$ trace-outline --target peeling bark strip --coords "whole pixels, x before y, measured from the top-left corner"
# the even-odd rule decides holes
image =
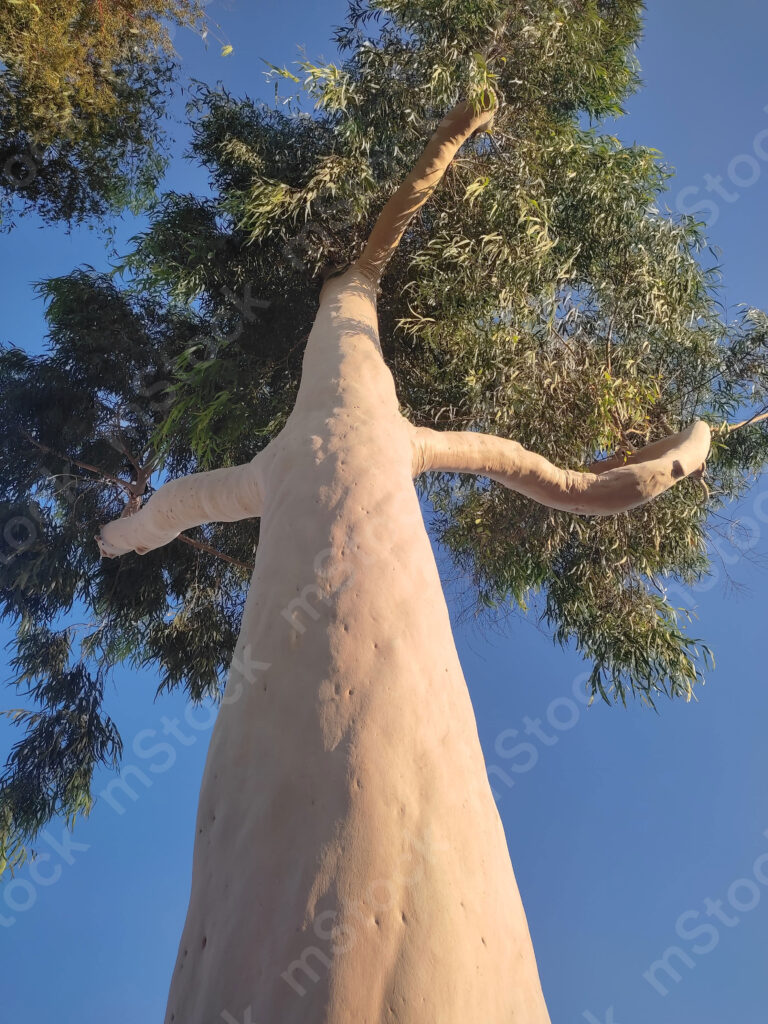
[[[211,1024],[241,1007],[264,1024],[550,1024],[526,920],[493,796],[432,550],[412,477],[426,470],[481,473],[546,504],[587,514],[609,514],[649,500],[685,476],[701,470],[709,447],[709,429],[701,423],[632,455],[627,466],[610,460],[587,474],[560,469],[512,441],[485,435],[415,429],[401,414],[392,376],[381,355],[376,307],[377,281],[410,220],[431,194],[463,142],[490,123],[490,114],[460,103],[443,121],[403,187],[387,202],[360,261],[326,281],[306,350],[297,402],[283,430],[250,464],[167,483],[136,515],[104,527],[99,542],[104,555],[151,550],[201,522],[261,516],[260,541],[232,668],[210,745],[198,810],[190,903],[170,991],[165,1024]],[[429,852],[413,885],[412,836],[430,835]],[[252,651],[261,660],[258,680],[242,666]],[[297,622],[294,610],[305,608],[311,621]]]

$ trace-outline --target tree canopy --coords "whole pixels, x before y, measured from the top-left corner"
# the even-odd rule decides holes
[[[492,133],[468,144],[434,197],[408,231],[383,280],[379,306],[382,345],[406,416],[418,426],[496,432],[573,469],[667,436],[701,416],[716,432],[707,481],[686,480],[654,502],[611,518],[585,518],[545,508],[487,481],[436,474],[418,482],[435,506],[437,538],[474,582],[480,608],[541,602],[541,613],[557,639],[574,645],[592,665],[590,687],[605,701],[692,696],[708,655],[665,596],[665,581],[693,582],[707,572],[708,517],[746,489],[768,460],[766,420],[729,431],[728,420],[750,418],[768,405],[768,317],[754,308],[726,323],[701,223],[664,212],[664,191],[671,173],[654,149],[625,145],[601,128],[639,84],[635,53],[643,5],[632,0],[354,0],[337,34],[340,62],[272,69],[277,99],[272,106],[198,83],[188,110],[193,126],[191,153],[209,172],[214,198],[165,193],[120,268],[125,280],[84,268],[37,285],[47,303],[48,351],[36,358],[8,344],[0,357],[3,556],[0,566],[3,612],[18,628],[14,683],[29,705],[14,713],[24,733],[8,759],[0,790],[5,857],[13,864],[52,814],[74,815],[89,808],[92,771],[119,758],[119,735],[103,709],[104,680],[118,663],[151,668],[163,689],[182,687],[196,700],[219,693],[233,650],[259,530],[256,522],[209,525],[142,557],[101,562],[93,538],[99,526],[138,504],[165,477],[245,462],[276,436],[292,408],[323,273],[356,257],[381,206],[413,164],[435,123],[460,95],[478,102],[490,86],[500,102]]]
[[[49,0],[39,5],[29,0],[5,0],[0,8],[0,225],[8,231],[13,225],[13,214],[35,210],[44,221],[75,224],[129,209],[137,213],[149,203],[168,163],[160,121],[174,75],[174,51],[165,22],[199,28],[203,18],[200,0]]]

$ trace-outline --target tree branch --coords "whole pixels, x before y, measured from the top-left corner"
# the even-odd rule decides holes
[[[130,482],[121,479],[112,475],[101,468],[93,465],[76,460],[56,450],[37,441],[27,431],[21,431],[22,435],[34,446],[40,450],[60,458],[66,462],[77,467],[96,474],[105,481],[112,483],[126,491],[129,495],[133,495],[133,488]]]
[[[261,515],[263,502],[256,457],[250,462],[239,466],[190,475],[170,482],[162,486],[138,512],[103,526],[96,538],[102,557],[117,557],[132,551],[143,554],[165,545],[179,536],[183,530],[214,521],[233,522]],[[189,539],[196,547],[200,544]]]
[[[203,552],[207,553],[249,572],[253,571],[253,565],[249,565],[240,561],[229,555],[203,542],[196,540],[182,533],[181,532],[176,539]]]
[[[728,424],[728,433],[732,432],[744,427],[764,421],[768,418],[768,411],[757,414],[746,420],[733,424]]]
[[[408,225],[417,212],[428,200],[442,179],[456,154],[464,143],[475,134],[489,128],[494,118],[496,98],[487,93],[488,107],[477,114],[468,102],[460,102],[443,119],[413,169],[384,207],[371,233],[363,253],[355,265],[375,282],[379,280],[387,263],[395,251]]]
[[[711,429],[702,421],[696,421],[684,431],[632,453],[626,462],[617,458],[600,463],[601,472],[582,472],[558,468],[542,456],[528,451],[517,442],[492,435],[469,432],[442,432],[424,428],[413,428],[414,476],[427,471],[458,472],[486,476],[549,507],[582,515],[612,515],[646,503],[689,475],[702,476],[711,444]]]

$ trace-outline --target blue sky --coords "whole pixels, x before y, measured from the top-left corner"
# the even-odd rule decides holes
[[[671,595],[697,609],[692,631],[713,646],[718,662],[696,704],[660,706],[660,716],[641,708],[586,707],[575,697],[585,666],[573,653],[557,649],[534,623],[515,618],[496,632],[458,625],[457,640],[528,917],[553,1024],[681,1024],[764,1023],[768,994],[768,745],[768,683],[764,652],[768,574],[753,559],[768,552],[768,479],[762,479],[735,512],[745,525],[736,543],[720,542],[712,578],[689,595]],[[174,696],[155,701],[153,673],[120,673],[110,702],[123,735],[134,800],[119,791],[102,799],[68,845],[61,826],[52,827],[36,870],[22,869],[14,886],[0,889],[0,1020],[92,1024],[160,1021],[186,906],[197,795],[212,716]],[[764,54],[768,11],[759,0],[735,0],[727,5],[651,1],[640,57],[646,86],[629,104],[629,115],[613,128],[624,140],[655,146],[678,171],[667,198],[671,208],[705,213],[724,267],[722,298],[733,314],[741,302],[768,308],[768,90]],[[331,26],[343,16],[342,0],[287,0],[282,3],[210,2],[207,13],[236,52],[225,60],[185,29],[175,37],[188,74],[211,82],[221,76],[230,92],[269,97],[259,56],[282,65],[305,43],[309,56],[332,56]],[[28,219],[0,243],[5,296],[1,339],[39,351],[45,338],[41,304],[32,296],[31,281],[66,273],[83,262],[106,267],[105,251],[92,231],[53,232]],[[203,171],[177,159],[165,185],[179,191],[205,191]],[[144,221],[127,219],[117,231],[120,252]],[[669,962],[680,980],[664,972],[643,976],[674,946]],[[13,734],[0,727],[0,753],[4,754]],[[187,132],[177,128],[179,152]]]

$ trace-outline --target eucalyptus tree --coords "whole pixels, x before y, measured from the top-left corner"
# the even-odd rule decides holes
[[[39,285],[49,302],[50,351],[37,359],[11,347],[3,353],[4,612],[18,623],[15,683],[33,702],[14,714],[24,734],[10,754],[0,793],[5,858],[17,866],[49,817],[87,812],[95,767],[119,761],[120,738],[103,702],[105,679],[119,662],[155,668],[161,686],[221,700],[200,798],[190,905],[171,988],[166,1021],[547,1021],[534,957],[417,497],[429,495],[437,510],[437,537],[475,581],[480,607],[540,600],[555,635],[591,660],[590,692],[605,701],[691,699],[708,650],[686,633],[664,592],[665,580],[692,582],[706,572],[708,516],[749,486],[768,458],[767,316],[751,308],[732,324],[722,321],[701,225],[661,209],[667,172],[654,152],[583,126],[615,114],[638,80],[632,52],[640,29],[640,2],[535,3],[379,0],[353,4],[337,36],[342,62],[273,71],[316,101],[310,116],[295,97],[275,109],[198,86],[191,154],[210,170],[214,198],[167,194],[122,266],[131,284],[121,291],[112,277],[81,271]],[[75,628],[63,620],[75,606],[90,624]]]
[[[166,23],[201,29],[204,14],[199,0],[122,0],[118,3],[95,0],[49,0],[41,5],[28,0],[6,0],[0,7],[0,224],[6,231],[13,227],[15,215],[35,211],[46,223],[61,222],[72,225],[129,209],[135,213],[149,205],[168,162],[162,118],[176,72],[175,54]]]

